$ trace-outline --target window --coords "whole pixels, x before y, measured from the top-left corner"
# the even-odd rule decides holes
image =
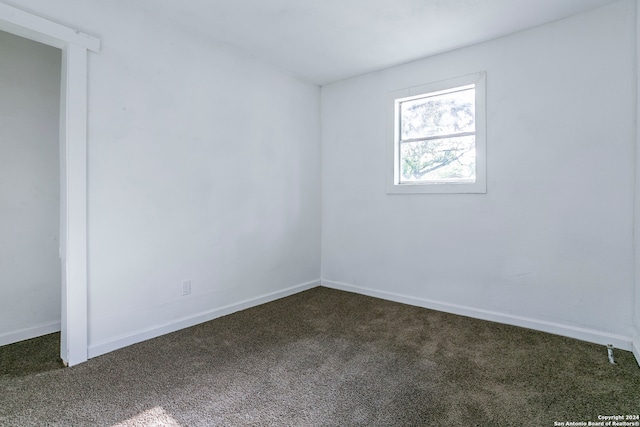
[[[486,193],[485,89],[486,76],[483,72],[439,82],[392,92],[389,98],[390,119],[388,135],[391,164],[389,169],[388,192],[392,194],[415,193]]]

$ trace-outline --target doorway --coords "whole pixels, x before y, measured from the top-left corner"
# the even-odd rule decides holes
[[[59,331],[61,327],[61,270],[59,254],[60,208],[59,138],[61,50],[0,30],[0,56],[4,65],[0,70],[0,169],[0,204],[2,212],[2,221],[0,228],[0,345],[16,342]]]
[[[88,282],[87,269],[87,51],[100,52],[100,40],[76,30],[42,18],[0,2],[0,30],[61,49],[62,53],[61,74],[59,142],[60,156],[60,238],[59,247],[61,275],[61,336],[60,355],[64,363],[70,366],[84,362],[88,357],[88,327],[87,304]]]

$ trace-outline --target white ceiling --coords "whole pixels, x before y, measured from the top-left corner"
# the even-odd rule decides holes
[[[617,1],[612,0],[167,0],[136,0],[127,4],[136,4],[147,13],[156,14],[205,36],[226,43],[274,65],[309,82],[320,85],[476,43],[556,20]]]

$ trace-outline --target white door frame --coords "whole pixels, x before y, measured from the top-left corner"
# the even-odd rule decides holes
[[[62,271],[61,326],[61,358],[68,367],[88,360],[88,342],[87,289],[88,285],[87,262],[87,51],[100,52],[100,40],[75,30],[4,4],[0,2],[0,30],[58,48],[62,50],[60,122],[60,254]]]

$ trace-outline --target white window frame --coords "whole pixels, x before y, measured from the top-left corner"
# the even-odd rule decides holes
[[[479,72],[472,74],[390,92],[388,98],[388,133],[387,137],[388,149],[387,194],[422,194],[445,193],[486,193],[486,72]],[[400,175],[400,150],[399,137],[400,133],[398,105],[400,99],[427,94],[475,84],[475,123],[476,175],[475,182],[401,182]]]

